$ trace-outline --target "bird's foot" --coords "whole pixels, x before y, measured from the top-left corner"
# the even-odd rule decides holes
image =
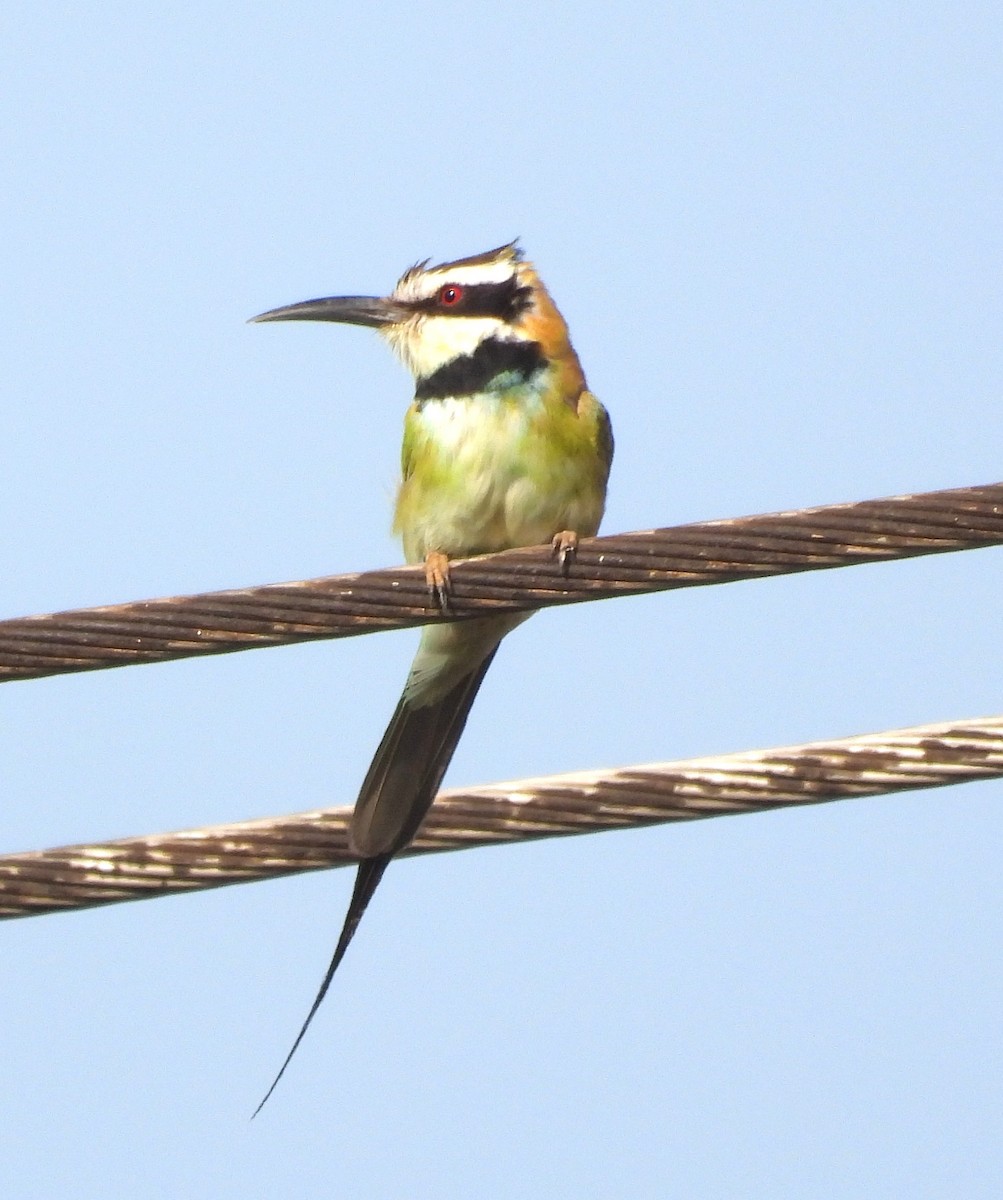
[[[567,576],[569,572],[570,565],[577,552],[578,544],[578,536],[576,532],[569,530],[564,530],[554,535],[552,542],[553,554],[558,558],[561,574]]]
[[[450,577],[448,556],[440,551],[432,551],[425,556],[425,579],[430,594],[441,612],[448,612],[450,608],[449,598],[450,594]]]

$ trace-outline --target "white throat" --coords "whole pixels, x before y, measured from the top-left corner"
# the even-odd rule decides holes
[[[460,317],[425,315],[416,315],[412,320],[382,330],[383,335],[416,379],[428,378],[440,368],[459,357],[472,355],[480,343],[490,338],[508,341],[520,340],[505,322],[493,317]]]

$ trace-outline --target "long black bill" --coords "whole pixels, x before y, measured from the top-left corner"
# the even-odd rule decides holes
[[[408,310],[393,300],[386,298],[357,296],[314,299],[271,310],[251,318],[252,323],[274,321],[297,320],[321,321],[353,324],[378,328],[401,321],[408,315]]]

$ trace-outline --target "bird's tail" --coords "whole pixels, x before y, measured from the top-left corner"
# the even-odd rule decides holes
[[[497,647],[493,648],[471,673],[461,678],[447,693],[429,703],[419,704],[404,692],[363,782],[352,820],[349,840],[353,851],[365,859],[394,855],[411,841],[433,801],[459,741],[472,704]]]
[[[367,906],[379,883],[392,855],[387,854],[365,860],[360,863],[347,915],[334,954],[307,1016],[280,1069],[265,1095],[252,1115],[252,1119],[256,1117],[271,1096],[296,1052],[321,1004]]]
[[[403,695],[376,753],[361,789],[350,832],[351,849],[361,858],[353,892],[335,952],[307,1016],[279,1072],[252,1117],[262,1109],[285,1072],[323,1000],[369,902],[393,856],[412,839],[433,800],[455,750],[474,699],[497,648],[497,643],[474,669],[437,700],[421,705]]]

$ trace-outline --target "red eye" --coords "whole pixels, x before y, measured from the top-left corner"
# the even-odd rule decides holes
[[[440,304],[446,307],[456,306],[460,302],[463,297],[463,288],[458,285],[446,285],[440,289],[439,298]]]

